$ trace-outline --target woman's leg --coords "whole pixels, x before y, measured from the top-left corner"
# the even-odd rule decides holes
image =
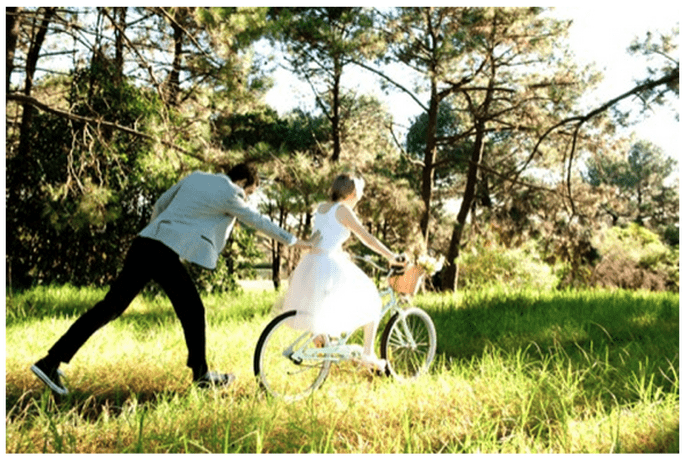
[[[387,364],[385,360],[382,360],[377,357],[374,351],[374,343],[378,326],[378,322],[374,321],[363,326],[364,334],[364,348],[361,361],[362,365],[373,370],[383,373],[386,369]]]
[[[364,348],[363,355],[368,357],[375,356],[374,349],[374,343],[377,331],[378,324],[375,322],[371,322],[363,326],[364,336]]]

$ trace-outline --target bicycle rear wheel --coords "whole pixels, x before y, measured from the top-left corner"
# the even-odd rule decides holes
[[[394,377],[400,379],[414,378],[426,372],[432,363],[436,353],[437,339],[436,331],[432,320],[428,314],[420,308],[413,307],[397,312],[391,317],[386,326],[381,339],[381,357],[387,360],[389,373]]]
[[[263,331],[256,346],[253,365],[255,375],[260,386],[270,395],[290,401],[301,399],[319,387],[324,381],[330,369],[330,360],[297,356],[301,349],[316,348],[314,344],[310,333],[292,329],[288,323],[290,319],[295,317],[297,311],[289,311],[274,318]],[[326,345],[329,339],[324,336]]]

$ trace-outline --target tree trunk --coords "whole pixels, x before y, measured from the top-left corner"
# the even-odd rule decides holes
[[[21,11],[21,8],[15,7],[7,7],[6,10],[6,93],[10,93],[10,82],[14,64],[14,58],[19,29],[19,15]]]
[[[492,101],[494,91],[496,70],[494,64],[493,53],[491,49],[489,58],[492,68],[487,90],[485,94],[481,105],[472,109],[474,116],[475,139],[467,176],[467,181],[461,205],[453,231],[446,259],[447,264],[444,270],[441,283],[443,291],[454,291],[457,286],[458,265],[457,260],[459,256],[462,236],[469,213],[476,197],[476,191],[478,183],[478,172],[484,149],[486,122],[489,116],[489,108]]]
[[[115,67],[116,71],[113,78],[115,83],[118,85],[122,83],[124,72],[124,36],[126,24],[127,7],[114,7],[114,17],[117,24],[115,28]]]
[[[181,23],[185,15],[183,8],[176,8],[171,23],[173,32],[174,52],[174,56],[171,69],[165,84],[165,91],[164,93],[165,103],[170,106],[175,106],[178,102],[178,96],[180,88],[180,76],[182,60],[184,32]]]
[[[24,93],[27,97],[31,95],[33,81],[41,49],[50,23],[56,11],[55,7],[43,8],[43,18],[39,27],[30,45],[27,57]],[[23,107],[18,152],[19,156],[28,156],[30,152],[30,130],[34,109],[32,105],[24,104]]]
[[[342,66],[338,57],[334,61],[334,80],[332,90],[332,114],[331,121],[332,129],[333,151],[331,159],[334,162],[338,162],[341,154],[340,119],[340,84],[342,72]]]
[[[279,290],[280,286],[280,278],[281,256],[281,250],[282,246],[278,241],[273,240],[272,255],[272,280],[275,290]]]
[[[420,226],[424,241],[427,245],[429,238],[429,223],[431,208],[435,167],[437,122],[439,103],[437,92],[437,84],[434,79],[431,84],[431,97],[428,115],[428,122],[426,136],[426,145],[424,155],[424,162],[422,174],[421,196],[424,206],[424,210],[421,217]]]
[[[482,157],[484,144],[484,123],[480,122],[476,129],[476,137],[472,152],[465,191],[451,238],[446,261],[446,265],[443,272],[441,285],[443,291],[454,291],[457,285],[458,265],[456,261],[459,256],[462,236],[470,210],[475,198],[478,174],[478,166]]]
[[[272,255],[272,279],[274,286],[275,290],[279,290],[281,281],[280,272],[281,266],[283,245],[279,242],[273,240]],[[287,215],[287,213],[284,207],[280,207],[279,217],[279,221],[278,225],[282,228],[285,228],[285,222]]]

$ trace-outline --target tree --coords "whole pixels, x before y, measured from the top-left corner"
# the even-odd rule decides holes
[[[436,150],[434,184],[444,189],[452,186],[455,182],[455,177],[464,174],[468,166],[468,153],[470,153],[468,141],[458,144],[447,144],[439,142],[462,133],[463,129],[461,122],[458,118],[458,113],[449,100],[443,100],[439,106],[436,124]],[[408,163],[422,165],[422,161],[426,148],[426,135],[428,128],[428,113],[421,113],[414,120],[407,133],[406,140],[406,147],[407,155],[411,158]],[[420,179],[416,179],[419,183],[416,191],[420,191]]]
[[[303,77],[310,85],[315,95],[317,106],[329,121],[331,126],[332,148],[331,160],[335,162],[341,159],[342,147],[343,123],[347,110],[344,104],[343,72],[355,57],[360,56],[372,40],[369,33],[370,20],[364,9],[356,7],[317,7],[315,8],[277,8],[272,10],[273,15],[278,18],[278,27],[274,36],[285,44],[288,50],[288,59],[295,72]]]
[[[429,241],[429,220],[433,195],[434,177],[436,162],[438,116],[440,105],[461,83],[468,81],[469,75],[460,82],[452,81],[454,67],[465,55],[471,45],[468,30],[468,26],[478,14],[478,9],[460,8],[413,7],[411,8],[396,8],[386,12],[377,11],[377,16],[382,19],[378,27],[382,29],[388,47],[376,51],[379,60],[386,62],[397,60],[425,80],[417,86],[418,91],[411,91],[409,85],[403,85],[396,79],[380,70],[357,60],[357,64],[381,76],[385,81],[410,95],[427,116],[424,151],[421,163],[421,195],[424,205],[424,210],[421,216],[420,226],[425,242]],[[424,103],[418,96],[420,90],[428,91],[428,102]]]
[[[154,180],[141,175],[141,161],[149,149],[149,142],[124,132],[109,132],[105,129],[95,137],[87,125],[46,112],[36,113],[27,133],[33,148],[31,157],[7,156],[7,200],[8,264],[13,276],[12,285],[21,286],[39,282],[103,283],[113,276],[123,259],[120,247],[133,238],[148,217],[154,198],[160,193]],[[113,69],[101,64],[75,74],[70,87],[73,115],[88,114],[93,111],[126,124],[131,120],[149,119],[159,108],[145,105],[144,93],[125,82],[119,85],[108,79]],[[93,87],[93,81],[101,84]]]
[[[19,32],[19,28],[20,22],[18,16],[22,9],[18,7],[7,7],[6,10],[6,93],[9,93],[10,89],[10,80],[14,66],[14,58]]]
[[[56,7],[50,7],[46,8],[41,8],[37,15],[32,18],[31,36],[27,54],[26,55],[25,77],[23,94],[30,97],[33,89],[36,70],[37,65],[46,35],[56,11]],[[33,106],[24,103],[20,126],[18,152],[23,156],[30,156],[30,140],[28,133],[31,125],[34,112]]]
[[[584,176],[585,181],[595,187],[606,185],[616,187],[616,195],[609,204],[604,205],[606,212],[612,216],[613,224],[617,225],[620,219],[626,219],[642,225],[649,223],[654,228],[663,228],[678,223],[678,201],[677,184],[668,184],[667,180],[673,173],[676,166],[675,160],[666,157],[660,148],[649,142],[641,140],[633,143],[626,156],[613,157],[608,154],[591,158],[587,161],[587,171]]]
[[[154,198],[187,171],[230,161],[232,156],[209,144],[211,116],[246,106],[260,98],[259,90],[266,80],[251,65],[251,55],[242,52],[263,32],[266,9],[185,9],[179,11],[155,8],[29,8],[10,11],[16,33],[5,61],[12,64],[7,75],[7,174],[8,272],[13,284],[25,285],[38,281],[105,282],[119,266],[122,245],[146,224]],[[54,57],[67,57],[67,74],[60,70],[65,64]]]
[[[575,281],[587,283],[587,268],[598,255],[591,245],[592,231],[598,227],[603,211],[602,205],[609,205],[615,198],[603,184],[596,188],[589,187],[587,183],[581,182],[573,163],[579,152],[596,153],[599,158],[604,153],[611,153],[616,142],[612,135],[616,124],[625,125],[629,123],[629,114],[619,105],[630,98],[638,96],[643,103],[643,110],[649,110],[652,105],[669,103],[669,96],[678,95],[679,62],[672,58],[674,42],[670,36],[662,36],[661,47],[649,48],[648,55],[661,57],[663,64],[656,75],[653,70],[658,68],[648,68],[649,78],[637,82],[635,87],[584,113],[561,118],[558,122],[546,127],[542,126],[531,140],[534,145],[526,160],[520,164],[513,176],[501,176],[510,185],[523,185],[526,190],[533,185],[520,182],[520,177],[534,159],[540,161],[549,157],[544,155],[552,147],[560,155],[563,183],[552,189],[536,186],[535,190],[554,194],[546,197],[542,211],[552,213],[546,221],[541,222],[539,228],[544,234],[549,259],[563,258],[569,267],[568,276],[571,282]],[[677,243],[677,228],[671,227],[664,235],[671,237],[670,242]],[[526,204],[515,200],[510,211],[519,210]],[[571,107],[559,114],[573,114],[576,110]],[[662,205],[668,194],[659,196]],[[631,51],[648,49],[632,46]],[[550,136],[556,136],[555,143],[550,143]],[[547,151],[542,148],[547,143]]]
[[[428,96],[428,104],[423,104],[414,96],[427,115],[426,144],[423,158],[421,195],[425,205],[421,221],[421,229],[427,242],[429,238],[429,220],[433,195],[438,146],[469,146],[469,163],[462,201],[447,254],[447,264],[443,277],[443,288],[453,288],[456,276],[456,264],[463,230],[478,191],[487,192],[487,178],[481,171],[506,178],[517,164],[515,151],[511,147],[525,142],[524,134],[534,133],[557,114],[564,114],[582,86],[575,70],[567,62],[564,51],[558,41],[568,24],[543,17],[540,8],[401,8],[386,16],[386,27],[394,57],[422,76]],[[461,126],[459,133],[441,137],[437,135],[439,109],[442,101],[449,101],[460,116]],[[508,158],[503,174],[492,168],[495,161]],[[486,152],[486,146],[499,147]]]
[[[521,149],[530,145],[530,135],[539,133],[541,128],[564,115],[585,87],[583,80],[568,58],[568,52],[561,40],[569,24],[543,16],[540,8],[488,8],[483,10],[473,26],[475,41],[463,73],[469,76],[468,82],[454,89],[457,108],[470,118],[469,129],[451,140],[458,141],[468,137],[473,141],[465,189],[447,254],[447,262],[442,283],[443,289],[453,289],[456,283],[457,263],[463,231],[478,189],[480,171],[504,179],[515,179],[521,171]],[[560,158],[553,142],[539,166],[554,162]],[[509,160],[494,169],[497,158]]]

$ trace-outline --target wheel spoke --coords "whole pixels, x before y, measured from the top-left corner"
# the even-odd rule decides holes
[[[317,388],[325,379],[330,367],[330,361],[310,356],[306,353],[317,352],[311,335],[292,329],[287,320],[296,315],[294,311],[277,317],[269,324],[262,334],[255,350],[254,368],[257,379],[262,388],[273,396],[289,400],[295,400],[307,395]]]
[[[382,339],[381,353],[389,363],[390,371],[392,375],[398,378],[406,378],[415,377],[426,371],[432,362],[435,355],[436,341],[435,329],[431,319],[423,310],[416,308],[411,308],[392,317],[388,323]]]

